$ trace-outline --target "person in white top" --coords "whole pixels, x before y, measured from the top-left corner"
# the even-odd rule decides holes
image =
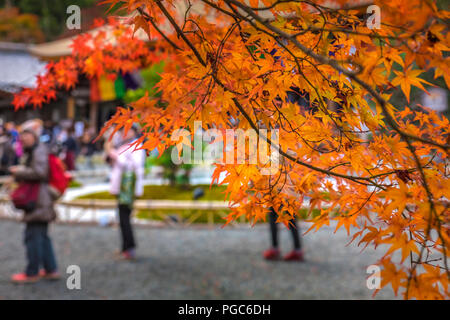
[[[143,188],[144,165],[146,153],[141,149],[136,150],[133,144],[136,140],[139,134],[137,126],[133,126],[126,134],[123,138],[122,142],[117,146],[108,150],[108,156],[111,161],[112,169],[110,180],[110,193],[116,196],[118,200],[118,207],[121,235],[122,240],[121,257],[128,260],[135,258],[135,252],[136,244],[130,219],[132,211],[134,199],[143,195]]]

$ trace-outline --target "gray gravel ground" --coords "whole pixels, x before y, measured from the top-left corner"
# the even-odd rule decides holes
[[[208,228],[137,228],[138,260],[134,262],[118,261],[114,260],[114,253],[119,243],[117,228],[105,228],[90,226],[52,225],[51,233],[64,279],[58,282],[41,282],[25,286],[19,286],[9,283],[9,277],[13,272],[22,271],[25,261],[22,242],[24,226],[15,222],[1,220],[0,225],[0,299],[371,299],[372,291],[366,288],[366,267],[376,262],[383,251],[368,249],[360,253],[361,249],[353,245],[346,246],[348,238],[344,229],[333,234],[334,226],[325,227],[316,233],[309,233],[304,238],[307,262],[268,262],[263,260],[260,253],[269,246],[268,226],[260,225],[250,229],[245,227]],[[67,290],[65,269],[70,265],[78,265],[81,269],[81,290]],[[290,234],[280,226],[281,234],[281,247],[285,253],[291,248]],[[391,288],[386,288],[377,295],[376,299],[389,299],[394,298]]]

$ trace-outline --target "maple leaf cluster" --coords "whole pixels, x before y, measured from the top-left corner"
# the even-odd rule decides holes
[[[261,174],[266,163],[215,163],[214,182],[223,174],[227,197],[233,210],[227,218],[227,224],[244,215],[253,221],[264,220],[269,206],[280,212],[278,221],[286,224],[306,206],[308,210],[306,219],[311,225],[310,230],[317,230],[335,220],[337,230],[344,227],[353,240],[363,247],[374,246],[385,253],[377,263],[382,267],[382,286],[391,285],[395,292],[401,291],[405,299],[449,299],[449,280],[448,255],[450,239],[449,121],[427,107],[414,106],[409,99],[412,85],[425,93],[430,84],[421,77],[427,72],[434,72],[434,78],[442,77],[449,88],[449,52],[450,36],[447,25],[450,13],[439,8],[434,1],[416,0],[368,1],[320,0],[298,1],[262,0],[192,0],[187,3],[173,0],[131,0],[127,1],[107,0],[112,6],[119,5],[133,14],[134,31],[142,29],[162,46],[170,57],[158,86],[161,97],[146,96],[119,110],[105,127],[129,128],[133,122],[141,123],[143,135],[136,143],[149,150],[164,150],[178,143],[180,139],[170,139],[178,128],[194,129],[194,121],[202,121],[203,129],[214,128],[222,132],[229,129],[277,128],[280,132],[276,152],[281,159],[278,170],[272,175]],[[98,43],[93,51],[81,40],[76,44],[80,53],[70,57],[78,62],[77,71],[92,75],[113,67],[105,55],[110,54],[104,44]],[[54,71],[40,79],[39,88],[17,95],[16,107],[27,103],[38,105],[52,99]],[[379,5],[382,14],[381,28],[369,29],[363,17],[368,4]],[[401,89],[407,105],[396,105],[391,95]],[[73,86],[73,82],[64,77],[57,85]],[[138,57],[130,58],[126,63],[137,63]],[[235,144],[223,152],[235,151]],[[270,138],[260,136],[269,145]],[[189,139],[182,139],[189,146]]]
[[[76,36],[71,44],[72,52],[70,56],[61,58],[57,61],[50,61],[46,66],[44,74],[37,76],[35,88],[26,88],[14,97],[13,104],[16,110],[27,105],[39,107],[55,99],[58,91],[69,91],[75,87],[82,75],[90,79],[97,79],[104,75],[114,81],[119,73],[123,74],[141,69],[168,57],[155,46],[151,46],[145,41],[134,36],[134,29],[115,18],[110,18],[107,23],[101,19],[95,21],[93,30]]]

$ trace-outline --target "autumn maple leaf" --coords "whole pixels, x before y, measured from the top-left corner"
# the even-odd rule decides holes
[[[384,268],[381,272],[381,287],[383,287],[390,283],[394,291],[395,295],[399,294],[398,293],[398,290],[404,280],[406,276],[406,272],[400,269],[397,269],[393,263],[387,260],[384,260],[383,265]]]
[[[423,71],[417,69],[413,71],[410,65],[404,72],[396,71],[394,69],[394,73],[398,76],[392,80],[392,85],[396,86],[400,85],[401,89],[405,95],[409,104],[410,100],[410,94],[411,84],[419,88],[428,93],[426,89],[423,87],[422,82],[428,85],[433,86],[432,84],[418,77]]]
[[[137,30],[142,29],[145,31],[149,38],[150,40],[151,38],[151,36],[149,22],[143,16],[139,15],[134,18],[134,26],[133,35]]]

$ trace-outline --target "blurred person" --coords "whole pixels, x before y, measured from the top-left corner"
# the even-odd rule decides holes
[[[5,125],[6,132],[10,134],[12,138],[12,143],[14,143],[18,141],[19,139],[19,134],[16,128],[15,123],[10,121],[11,122],[7,122]]]
[[[74,130],[75,138],[79,139],[83,135],[85,126],[85,123],[82,121],[76,121],[74,125]]]
[[[17,158],[19,158],[23,155],[23,150],[21,142],[19,138],[19,135],[14,122],[7,122],[5,125],[5,129],[7,134],[11,137],[11,142],[14,149],[15,154]]]
[[[94,146],[92,135],[91,135],[89,130],[85,130],[83,134],[80,139],[79,146],[79,155],[85,157],[88,167],[92,168],[93,166],[92,161],[92,157],[95,152],[95,144]]]
[[[27,266],[25,272],[14,274],[10,279],[15,283],[31,283],[43,279],[55,280],[60,278],[51,240],[48,234],[48,224],[56,219],[56,213],[54,207],[54,199],[50,191],[48,183],[49,179],[49,155],[47,146],[38,140],[42,132],[42,123],[38,120],[30,120],[21,125],[20,138],[24,148],[24,154],[19,165],[10,167],[10,171],[16,181],[23,183],[38,183],[38,190],[36,200],[24,213],[23,220],[26,224],[24,242],[26,249]],[[42,265],[43,269],[39,270]],[[29,198],[33,198],[32,194]]]
[[[278,214],[274,207],[269,207],[269,221],[271,240],[272,247],[265,251],[264,250],[263,257],[267,260],[276,260],[280,258],[280,254],[278,239],[279,235],[277,219],[278,221]],[[302,243],[300,237],[300,228],[296,223],[297,218],[295,215],[290,221],[288,226],[293,242],[293,249],[288,254],[283,257],[283,260],[288,261],[304,261],[304,254],[302,248]],[[283,170],[282,174],[286,174],[286,179],[281,186],[276,187],[278,192],[298,198],[301,195],[296,192],[293,182],[289,176],[289,172],[292,168],[292,164],[279,155],[278,151],[274,151],[271,155],[271,161],[275,160],[277,164],[282,164]],[[285,151],[294,157],[298,157],[296,153],[289,149]],[[279,211],[283,211],[283,206],[280,206]],[[270,188],[270,181],[269,186]]]
[[[145,150],[137,150],[129,145],[134,143],[138,136],[138,129],[134,125],[123,137],[121,144],[113,148],[108,151],[108,156],[111,160],[112,167],[110,187],[110,193],[118,198],[118,208],[122,245],[120,253],[122,259],[131,260],[135,258],[135,252],[136,244],[131,223],[131,216],[134,201],[136,197],[140,197],[143,193],[143,181],[145,157]]]
[[[271,206],[268,213],[269,217],[269,222],[271,241],[271,247],[263,252],[264,259],[269,260],[277,260],[281,258],[281,253],[279,247],[279,233],[277,219],[278,221],[278,214],[274,207]],[[275,149],[270,155],[270,161],[279,165],[285,171],[279,174],[286,174],[286,179],[281,187],[275,185],[277,192],[295,197],[299,197],[300,196],[295,190],[293,183],[288,174],[292,168],[292,164],[285,160]],[[304,261],[304,254],[302,248],[302,243],[300,237],[300,228],[297,224],[296,220],[296,216],[294,216],[289,223],[288,227],[293,240],[293,249],[283,257],[283,260],[288,261]],[[261,129],[267,129],[266,125],[261,121],[259,121],[257,126]],[[268,178],[266,189],[271,189],[272,180]],[[289,148],[286,152],[295,157],[298,155]],[[275,99],[274,103],[281,107],[282,102],[281,99]],[[277,124],[271,129],[279,129],[279,125]],[[278,210],[283,211],[283,205]]]
[[[78,153],[78,145],[74,135],[75,135],[74,130],[73,128],[69,128],[67,132],[67,138],[62,144],[65,156],[64,156],[63,160],[65,164],[68,171],[73,171],[77,168],[75,166],[77,151]]]
[[[53,143],[55,143],[62,130],[61,124],[60,123],[56,123],[53,127],[52,133],[53,139]]]
[[[9,167],[17,164],[18,157],[17,157],[12,141],[12,136],[5,130],[3,126],[0,126],[0,175],[5,175],[9,174]]]
[[[51,120],[48,120],[44,122],[44,125],[42,134],[40,138],[41,142],[51,145],[52,144],[54,140],[54,136],[53,123]]]
[[[64,127],[62,127],[58,132],[56,136],[55,137],[55,142],[61,145],[67,140],[68,134],[68,128]]]

